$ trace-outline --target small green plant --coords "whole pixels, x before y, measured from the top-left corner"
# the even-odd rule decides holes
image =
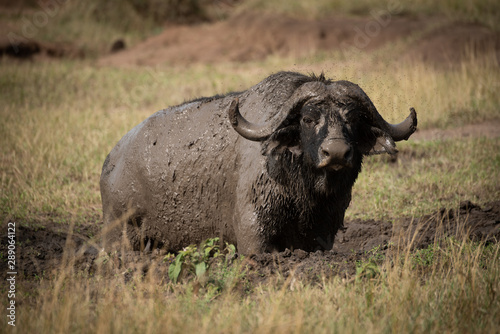
[[[358,281],[364,278],[368,279],[372,279],[377,277],[380,275],[381,271],[378,264],[372,259],[369,259],[369,260],[365,262],[361,261],[357,261],[356,268],[356,281]]]
[[[435,245],[429,245],[427,248],[419,249],[414,252],[412,256],[412,260],[413,268],[420,266],[421,267],[426,267],[430,266],[435,262],[436,256],[436,252],[437,250]]]
[[[356,261],[356,282],[360,279],[365,278],[371,279],[376,277],[380,275],[381,271],[379,266],[385,259],[385,255],[382,253],[380,251],[381,246],[379,245],[374,247],[370,250],[365,252],[365,255],[370,255],[366,261]]]
[[[385,259],[385,255],[381,252],[381,245],[377,245],[367,252],[367,254],[371,254],[370,255],[369,259],[374,261],[377,262],[381,262]]]
[[[164,261],[173,261],[170,265],[168,272],[170,279],[176,284],[184,271],[195,275],[199,279],[204,277],[210,266],[211,260],[220,256],[223,255],[220,250],[219,241],[219,237],[215,238],[210,238],[201,243],[199,247],[195,245],[190,245],[186,247],[175,256],[170,253],[165,256]],[[233,256],[236,251],[235,246],[226,243],[225,252],[228,256]]]

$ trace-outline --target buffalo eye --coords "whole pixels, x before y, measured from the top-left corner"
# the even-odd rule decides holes
[[[319,121],[321,115],[320,111],[317,106],[313,105],[306,105],[302,110],[301,114],[301,118],[300,120],[303,125],[307,127],[312,127],[316,125]]]
[[[306,116],[302,118],[303,123],[307,125],[309,125],[313,123],[315,121],[310,117]]]

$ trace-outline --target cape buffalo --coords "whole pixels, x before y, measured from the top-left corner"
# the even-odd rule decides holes
[[[111,151],[104,162],[100,183],[105,224],[109,227],[107,245],[126,237],[134,249],[143,249],[144,245],[156,244],[172,252],[210,237],[218,237],[237,246],[238,251],[245,254],[278,251],[288,248],[306,250],[331,249],[336,232],[343,226],[344,214],[351,200],[351,190],[360,171],[364,155],[383,153],[396,154],[395,142],[408,139],[417,127],[416,111],[411,107],[410,115],[401,123],[394,125],[385,121],[363,90],[356,84],[346,81],[332,81],[320,76],[281,72],[272,75],[245,91],[195,100],[159,111],[128,132]]]

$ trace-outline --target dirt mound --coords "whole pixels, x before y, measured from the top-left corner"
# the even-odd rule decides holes
[[[239,62],[263,59],[270,55],[305,57],[324,50],[338,50],[347,58],[354,52],[369,52],[389,43],[394,43],[417,38],[404,53],[395,57],[416,58],[435,63],[454,62],[461,60],[464,56],[492,51],[500,55],[500,35],[480,25],[453,23],[443,23],[436,19],[423,19],[392,16],[388,13],[379,17],[356,18],[336,17],[320,20],[307,20],[269,14],[245,13],[232,17],[226,21],[190,26],[167,26],[162,33],[120,53],[105,56],[99,60],[99,64],[116,66],[133,65],[142,65],[208,63],[231,61]]]
[[[402,241],[406,242],[416,235],[411,245],[415,248],[423,248],[432,243],[438,238],[457,235],[463,232],[470,232],[470,238],[491,242],[500,241],[500,201],[480,207],[470,202],[464,202],[454,210],[443,209],[434,214],[416,219],[404,218],[396,221],[356,220],[345,222],[345,229],[337,234],[333,251],[318,251],[309,253],[301,250],[286,250],[280,253],[254,255],[246,258],[245,265],[250,269],[249,276],[251,280],[260,281],[278,272],[286,276],[292,271],[299,277],[313,278],[322,273],[326,275],[348,274],[352,275],[356,269],[356,261],[364,259],[375,249],[380,256],[385,254]],[[96,269],[99,252],[99,247],[91,242],[93,236],[97,235],[101,228],[100,224],[90,224],[86,226],[80,226],[74,231],[69,231],[68,227],[57,223],[47,224],[43,227],[17,223],[16,253],[17,257],[17,269],[20,276],[29,279],[50,275],[58,270],[62,262],[74,261],[77,270],[92,272]],[[145,271],[152,262],[157,263],[162,275],[167,276],[168,265],[162,262],[163,255],[160,250],[144,255],[132,252],[121,256],[115,255],[110,256],[110,260],[115,262],[117,267],[138,268]],[[0,247],[0,253],[7,254],[8,239],[4,223]],[[6,261],[0,261],[0,271],[4,274],[8,273]]]
[[[494,33],[487,28],[476,24],[458,23],[451,23],[432,30],[425,34],[417,40],[405,56],[409,58],[440,64],[459,63],[464,57],[473,58],[488,52],[494,53],[497,59],[500,59],[500,34]]]

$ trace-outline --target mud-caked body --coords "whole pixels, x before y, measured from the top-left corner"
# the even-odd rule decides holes
[[[386,152],[392,154],[396,153],[394,141],[406,139],[416,130],[416,115],[413,110],[405,121],[395,126],[385,122],[364,92],[355,84],[345,81],[330,82],[323,77],[305,76],[297,73],[281,72],[269,77],[246,91],[196,100],[157,112],[126,134],[112,150],[104,162],[101,178],[101,187],[107,246],[126,240],[136,249],[157,245],[173,251],[210,237],[220,237],[225,241],[236,244],[241,253],[250,253],[299,248],[304,250],[331,249],[337,230],[342,226],[345,212],[350,202],[352,187],[360,171],[363,155]]]

